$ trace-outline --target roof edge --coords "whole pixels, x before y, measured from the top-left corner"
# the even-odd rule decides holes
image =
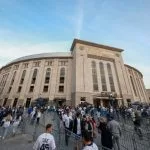
[[[125,50],[122,49],[109,46],[95,43],[83,40],[78,39],[74,39],[72,45],[70,49],[70,51],[73,51],[73,49],[75,45],[75,44],[80,43],[78,44],[83,44],[95,47],[102,48],[110,50],[119,52],[123,52]]]
[[[136,68],[129,65],[128,64],[124,64],[124,66],[125,66],[138,72],[142,77],[143,79],[143,74],[137,69]]]
[[[3,69],[15,64],[21,63],[29,61],[34,61],[44,59],[58,59],[56,58],[62,59],[66,59],[70,58],[71,60],[72,56],[60,56],[62,57],[58,56],[55,56],[51,57],[47,57],[33,58],[23,60],[13,61],[5,65],[0,68],[0,71]]]

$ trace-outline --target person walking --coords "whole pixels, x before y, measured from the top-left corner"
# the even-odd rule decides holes
[[[112,135],[113,141],[114,150],[120,150],[120,141],[119,140],[121,136],[121,129],[120,124],[116,121],[115,121],[113,116],[108,116],[109,118],[108,117],[109,121],[107,125],[107,126],[110,131]]]
[[[13,136],[15,136],[16,132],[21,120],[21,116],[17,115],[19,116],[15,116],[17,117],[13,120],[13,126],[12,124],[13,128]]]
[[[47,124],[46,127],[46,132],[40,135],[35,143],[33,147],[33,150],[55,150],[56,146],[54,138],[52,134],[51,135],[52,129],[52,124]]]
[[[8,130],[10,126],[11,120],[12,122],[12,118],[11,114],[8,114],[3,120],[4,124],[3,122],[3,129],[2,136],[0,136],[1,137],[3,138],[1,139],[5,139],[7,135]]]
[[[66,146],[68,146],[69,138],[73,127],[73,123],[72,116],[69,116],[69,111],[67,111],[67,116],[65,118],[65,123],[64,121],[65,127],[65,140]]]
[[[37,112],[37,119],[36,124],[39,125],[39,122],[41,117],[41,113],[40,108]]]
[[[105,117],[101,117],[100,120],[100,122],[98,128],[99,133],[101,133],[101,143],[103,147],[103,150],[112,149],[113,148],[112,135],[108,128],[107,127],[107,119]]]
[[[85,129],[88,133],[89,131],[90,137],[92,137],[93,139],[94,128],[92,123],[90,119],[90,116],[87,116],[85,125]]]
[[[97,145],[93,142],[91,135],[88,131],[86,131],[83,136],[83,142],[84,146],[82,150],[98,150],[98,149]]]
[[[134,129],[137,134],[140,138],[142,141],[143,137],[142,132],[140,126],[141,128],[141,114],[140,116],[139,112],[136,111],[135,113],[135,117],[133,121],[134,125]]]
[[[73,123],[73,133],[78,134],[76,135],[81,136],[81,122],[80,113],[77,113]]]

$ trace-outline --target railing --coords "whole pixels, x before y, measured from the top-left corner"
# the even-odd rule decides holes
[[[30,124],[31,120],[26,116],[24,116],[22,121],[19,127],[19,133],[23,134],[27,134],[32,136],[32,141],[30,142],[34,142],[40,134],[44,132],[45,130],[45,125],[48,123],[52,123],[53,125],[53,130],[52,134],[54,135],[56,143],[57,149],[58,150],[81,150],[83,146],[82,138],[78,136],[72,132],[64,128],[63,124],[56,112],[44,112],[40,120],[40,124],[38,126],[35,122],[33,125]],[[137,132],[134,131],[133,124],[131,120],[130,122],[127,118],[126,120],[126,124],[122,121],[120,121],[122,130],[122,135],[120,138],[120,142],[121,150],[150,150],[150,134],[149,130],[146,129],[148,128],[143,129],[142,127],[142,137],[139,136]],[[97,131],[97,138],[94,139],[94,141],[98,146],[100,150],[104,149],[105,150],[109,150],[111,149],[102,146],[101,143],[101,136]],[[11,132],[13,131],[10,131],[9,137],[13,136],[12,135]],[[66,142],[66,138],[68,138],[68,143]],[[127,127],[130,126],[129,128]]]

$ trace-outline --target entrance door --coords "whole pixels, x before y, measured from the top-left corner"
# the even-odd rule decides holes
[[[93,102],[94,105],[97,109],[100,105],[101,107],[101,102],[100,101],[102,100],[98,99],[94,99]]]
[[[13,107],[16,107],[18,101],[18,97],[17,99],[16,97],[13,103]]]
[[[105,99],[101,100],[103,101],[103,106],[105,107],[109,107],[110,103],[109,105],[109,100]]]
[[[29,108],[31,102],[31,98],[27,98],[25,106],[27,108]]]

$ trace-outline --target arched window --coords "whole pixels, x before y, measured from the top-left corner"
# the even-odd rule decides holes
[[[38,70],[36,69],[34,69],[33,76],[32,75],[32,80],[31,84],[35,84],[36,79]]]
[[[94,61],[93,60],[91,66],[92,64],[92,71],[93,85],[93,89],[94,91],[98,91],[98,84],[97,75],[96,62]]]
[[[13,75],[13,77],[11,81],[11,85],[13,85],[15,78],[16,74],[16,70]]]
[[[64,83],[65,77],[65,68],[61,68],[60,71],[60,83]]]
[[[99,64],[100,69],[101,81],[102,87],[102,91],[107,91],[107,87],[105,74],[104,65],[101,61]]]
[[[50,80],[51,68],[47,68],[45,78],[45,83],[48,84]]]
[[[20,84],[23,84],[26,73],[26,70],[24,70],[22,74],[21,81],[20,79]]]
[[[132,76],[130,76],[130,78],[133,89],[135,96],[137,96],[137,94],[133,80]]]
[[[113,77],[111,66],[108,62],[107,67],[109,80],[111,91],[111,92],[115,92],[115,89]]]

